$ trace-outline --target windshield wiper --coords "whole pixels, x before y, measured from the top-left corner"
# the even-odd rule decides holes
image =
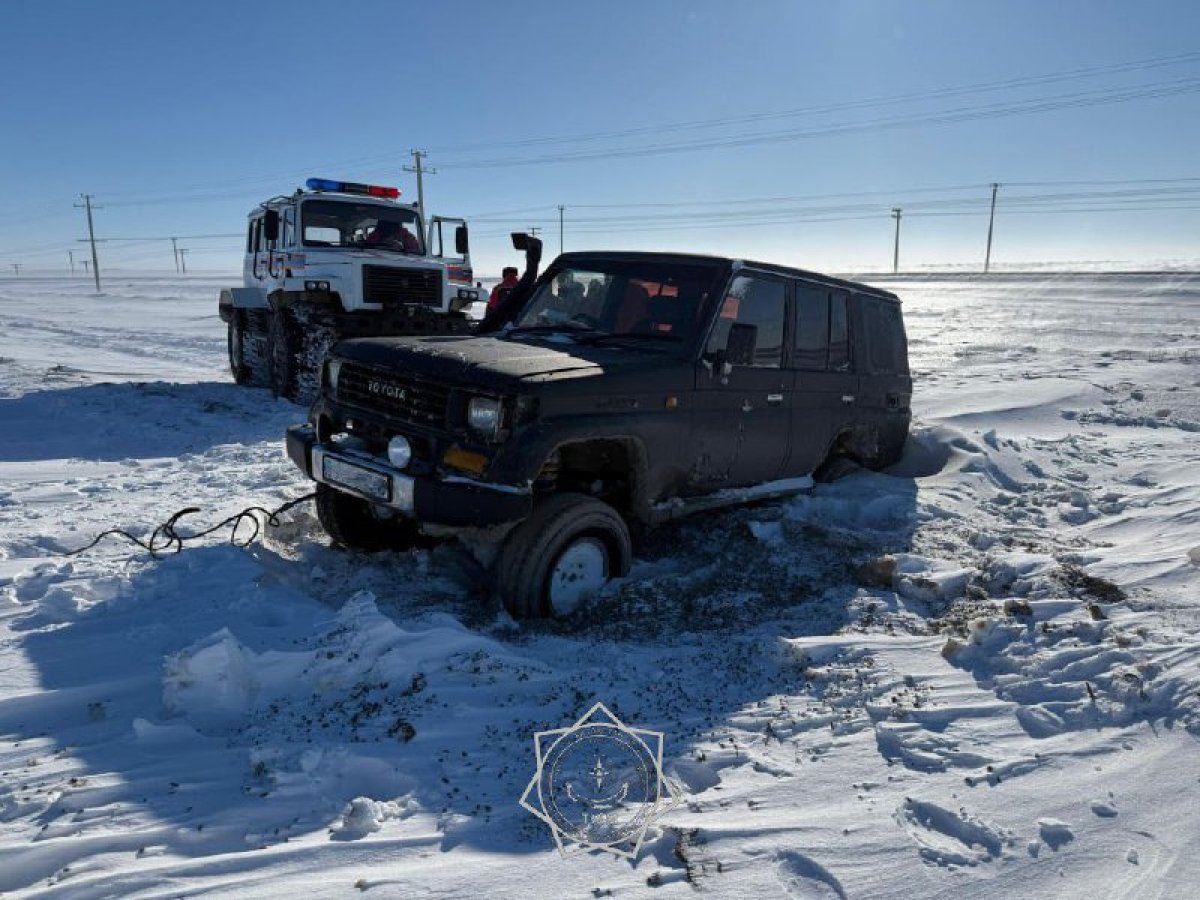
[[[594,329],[583,326],[574,326],[561,323],[559,324],[543,324],[520,326],[515,326],[509,330],[508,334],[520,334],[527,333],[531,334],[562,333],[572,335],[580,334],[597,335],[603,334]]]
[[[586,340],[585,343],[592,344],[617,340],[644,340],[680,343],[683,339],[679,336],[666,333],[654,332],[628,332],[624,333],[598,333]]]

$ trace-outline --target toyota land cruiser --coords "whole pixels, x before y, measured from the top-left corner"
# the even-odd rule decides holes
[[[348,339],[335,346],[326,359],[321,392],[307,423],[288,429],[288,455],[318,486],[318,517],[333,541],[353,548],[376,549],[412,541],[422,532],[488,529],[501,541],[493,580],[506,607],[516,617],[563,615],[610,578],[626,575],[631,561],[630,526],[649,526],[702,509],[791,495],[810,488],[814,471],[840,456],[875,469],[897,460],[909,429],[911,384],[900,302],[887,291],[778,265],[694,255],[633,252],[574,252],[561,255],[537,278],[537,239],[513,236],[533,260],[502,313],[483,322],[483,335]]]

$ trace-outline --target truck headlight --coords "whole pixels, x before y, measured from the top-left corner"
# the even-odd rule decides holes
[[[329,281],[323,280],[307,280],[304,282],[306,291],[319,292],[328,292],[330,289],[330,285]]]
[[[326,376],[325,381],[329,388],[331,393],[336,393],[341,364],[341,360],[334,358],[327,360],[325,366]]]
[[[493,435],[498,431],[500,419],[500,402],[495,399],[483,397],[473,397],[468,403],[467,420],[472,429],[488,435]]]
[[[396,435],[389,442],[387,448],[387,456],[390,463],[397,468],[403,470],[411,460],[412,454],[410,442],[404,436]]]

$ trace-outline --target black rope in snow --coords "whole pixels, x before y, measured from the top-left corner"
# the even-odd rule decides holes
[[[264,521],[267,526],[276,527],[280,525],[279,515],[315,497],[315,492],[292,500],[272,510],[259,506],[251,506],[201,531],[189,534],[179,534],[177,527],[181,519],[201,511],[200,507],[188,507],[180,510],[155,528],[148,539],[144,540],[125,530],[116,528],[105,531],[98,535],[88,544],[75,550],[65,552],[63,556],[74,556],[89,550],[110,536],[120,537],[136,545],[149,553],[151,557],[157,558],[170,551],[177,553],[183,549],[185,541],[197,540],[231,525],[230,543],[239,547],[248,547],[256,541],[262,532]],[[250,522],[249,535],[239,537],[239,530],[244,522]]]

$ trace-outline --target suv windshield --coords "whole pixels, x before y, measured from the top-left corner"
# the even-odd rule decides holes
[[[410,209],[373,204],[331,200],[307,200],[302,207],[302,236],[304,245],[311,247],[347,247],[377,249],[420,255],[424,254],[421,228],[416,212]]]
[[[712,264],[665,263],[660,261],[620,261],[598,260],[593,264],[563,268],[540,286],[514,322],[514,330],[578,332],[581,340],[628,339],[686,345],[695,334],[708,297],[716,285],[722,267]]]

